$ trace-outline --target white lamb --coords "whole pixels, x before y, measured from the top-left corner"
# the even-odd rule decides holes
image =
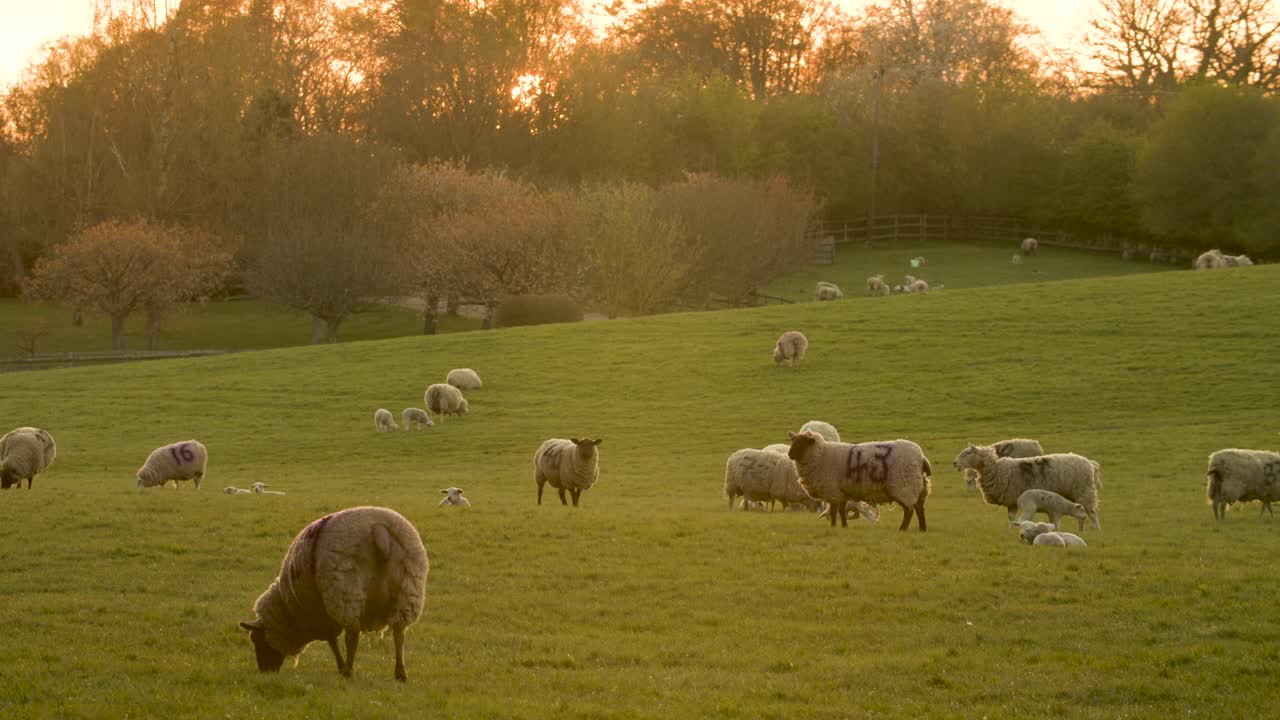
[[[1014,254],[1011,260],[1012,264],[1016,265],[1020,265],[1022,262],[1022,256],[1019,254]]]
[[[247,494],[253,494],[253,491],[246,489],[240,488],[233,486],[228,486],[223,489],[223,492],[230,495]]]
[[[818,281],[815,291],[815,299],[819,301],[832,301],[844,298],[840,288],[836,284],[820,281]]]
[[[1039,244],[1037,239],[1028,237],[1022,241],[1020,249],[1023,255],[1032,255],[1037,253]]]
[[[434,423],[427,412],[423,409],[419,408],[405,408],[402,412],[402,423],[406,430],[415,429],[423,429],[434,426]]]
[[[1069,533],[1052,531],[1037,535],[1031,543],[1035,546],[1066,547],[1088,547],[1083,539],[1076,535]]]
[[[256,494],[286,495],[283,491],[266,490],[267,484],[262,482],[256,482],[251,485],[252,493]]]
[[[918,268],[923,266],[927,263],[923,256],[918,256],[910,259],[909,263],[912,268]]]
[[[1051,491],[1039,489],[1029,489],[1022,493],[1017,500],[1018,513],[1017,518],[1029,521],[1037,512],[1043,512],[1047,514],[1050,522],[1056,531],[1060,526],[1061,518],[1066,515],[1076,518],[1083,525],[1087,515],[1083,505],[1068,500],[1060,494]]]
[[[437,504],[440,506],[454,506],[466,509],[470,508],[470,501],[462,495],[463,490],[457,487],[450,487],[439,491],[446,496]]]
[[[380,408],[375,411],[374,418],[376,432],[398,431],[399,427],[394,422],[393,417],[390,411],[384,408]]]
[[[885,296],[890,294],[890,286],[885,282],[883,273],[867,277],[866,284],[866,294],[869,296]]]

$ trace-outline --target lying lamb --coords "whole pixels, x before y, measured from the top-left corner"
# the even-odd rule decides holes
[[[1070,533],[1056,531],[1050,523],[1020,521],[1020,538],[1028,544],[1037,545],[1046,545],[1062,547],[1067,546],[1086,546],[1085,542],[1079,537]]]
[[[786,362],[793,367],[797,366],[803,361],[808,345],[807,338],[801,333],[797,331],[786,331],[779,338],[774,348],[773,355],[776,367]]]
[[[223,492],[230,495],[247,494],[253,494],[253,491],[251,490],[240,488],[233,486],[228,486],[223,489]]]
[[[262,482],[256,482],[251,485],[252,492],[256,494],[286,495],[287,494],[281,491],[266,490],[267,484]]]
[[[470,501],[462,495],[463,490],[457,487],[450,487],[439,491],[446,496],[440,502],[437,506],[454,506],[466,509],[470,508]]]

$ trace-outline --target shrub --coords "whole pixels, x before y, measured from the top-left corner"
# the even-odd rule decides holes
[[[583,320],[583,313],[574,300],[566,295],[515,295],[505,298],[499,305],[495,314],[495,326],[500,327],[512,327],[553,323],[578,322]]]

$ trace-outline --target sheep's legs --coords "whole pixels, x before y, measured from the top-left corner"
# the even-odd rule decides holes
[[[399,625],[392,628],[395,647],[395,655],[396,659],[395,670],[395,679],[402,682],[407,682],[407,674],[404,662],[404,639],[405,629]]]
[[[834,528],[836,524],[836,516],[838,508],[838,503],[828,503],[826,511],[832,528]]]
[[[903,531],[908,530],[913,514],[913,507],[899,501],[899,505],[903,508],[903,519],[898,530]]]
[[[925,497],[921,496],[918,500],[915,506],[915,510],[917,518],[917,524],[920,532],[926,532],[925,505]]]
[[[338,635],[335,635],[327,639],[328,644],[334,655],[337,662],[338,670],[341,675],[344,671],[345,663],[340,651],[338,643]]]
[[[537,504],[541,505],[542,498],[544,487],[544,481],[539,480],[537,484]]]
[[[839,503],[839,517],[842,527],[847,528],[848,526],[848,500],[844,500]]]
[[[563,505],[568,505],[566,498],[565,489],[562,487],[558,489],[558,496]]]
[[[582,490],[578,488],[570,490],[572,501],[572,505],[576,508],[579,504],[579,500]]]
[[[1100,530],[1100,526],[1097,513],[1096,511],[1088,513],[1088,514],[1092,522],[1092,524],[1095,530]],[[1083,532],[1084,526],[1084,521],[1080,519],[1080,527]]]
[[[345,629],[346,653],[346,665],[342,675],[349,678],[353,676],[354,672],[354,664],[359,638],[359,627]]]

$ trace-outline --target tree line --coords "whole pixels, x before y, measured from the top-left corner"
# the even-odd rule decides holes
[[[808,218],[848,219],[868,212],[1020,216],[1085,234],[1107,234],[1150,244],[1234,248],[1266,257],[1280,249],[1280,211],[1270,199],[1280,167],[1280,20],[1273,0],[1103,0],[1083,48],[1070,55],[1043,50],[1034,29],[1006,6],[987,0],[880,0],[851,15],[826,0],[618,0],[602,7],[572,0],[184,0],[168,18],[140,12],[141,2],[101,15],[92,35],[55,42],[4,95],[0,123],[0,287],[19,292],[39,263],[56,263],[62,246],[96,228],[133,236],[202,233],[233,249],[227,272],[258,294],[309,311],[322,341],[372,293],[477,294],[565,291],[606,304],[615,312],[648,312],[695,303],[707,291],[738,299],[792,265]],[[624,289],[627,273],[664,277],[667,286]]]

